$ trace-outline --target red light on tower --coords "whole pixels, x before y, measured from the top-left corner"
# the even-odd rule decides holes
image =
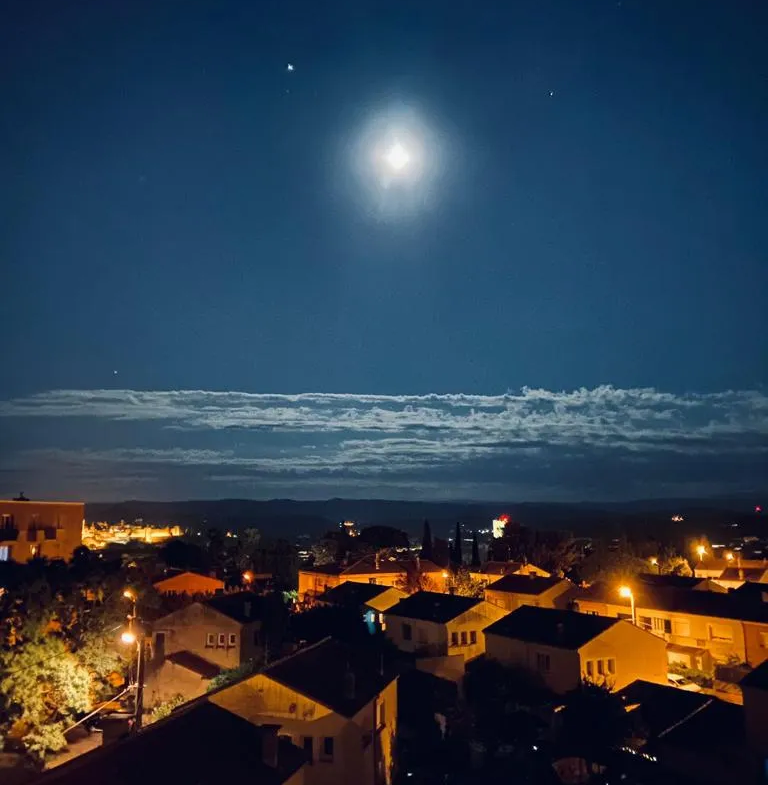
[[[762,507],[759,505],[758,504],[755,508],[755,513],[761,513],[762,511]]]
[[[509,515],[505,514],[502,514],[499,518],[498,520],[502,521],[504,524],[508,523],[510,519]]]

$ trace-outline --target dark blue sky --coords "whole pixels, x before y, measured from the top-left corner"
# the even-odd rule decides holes
[[[516,0],[512,2],[141,0],[74,2],[10,0],[0,30],[0,171],[3,342],[11,371],[0,378],[0,432],[5,432],[0,493],[24,489],[36,496],[417,495],[579,498],[753,490],[768,474],[765,384],[768,379],[768,46],[768,4],[714,0]],[[477,405],[505,414],[476,454],[451,451],[454,430],[424,421],[459,404],[443,397],[428,413],[403,396],[461,393],[495,397],[527,387],[563,395],[550,406],[560,428],[569,390],[591,390],[584,427],[565,445],[530,429],[532,409],[489,398]],[[159,416],[157,395],[127,415],[95,408],[93,391],[108,389],[123,403],[150,392],[341,393],[344,404],[330,418],[345,428],[296,417],[274,400],[228,398],[224,407],[269,408],[271,418],[213,424],[187,416],[203,399],[189,395]],[[420,146],[421,177],[385,189],[368,159],[391,129]],[[606,423],[604,385],[633,406],[614,415],[637,460],[589,440]],[[359,418],[378,409],[397,415],[398,446],[399,464],[377,465],[382,431]],[[674,428],[653,435],[654,449],[634,449],[648,434],[640,389],[650,388]],[[738,421],[738,437],[727,447],[701,428]],[[658,440],[684,437],[707,449],[658,449]],[[690,418],[686,394],[706,403],[708,415]],[[292,406],[325,409],[325,402],[310,398]],[[348,442],[362,442],[358,472]],[[402,422],[413,406],[423,420]],[[308,452],[327,460],[305,467]]]

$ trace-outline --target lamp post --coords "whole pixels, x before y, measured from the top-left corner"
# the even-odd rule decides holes
[[[651,566],[657,567],[658,571],[658,574],[661,575],[661,566],[658,558],[656,557],[651,557],[649,561],[650,561]]]
[[[133,731],[141,729],[143,713],[144,665],[144,640],[142,632],[137,625],[137,599],[135,594],[131,589],[127,589],[122,593],[125,598],[132,602],[132,609],[128,617],[128,627],[121,634],[120,638],[122,643],[127,646],[137,645],[136,691],[134,705],[134,722]]]
[[[632,624],[636,626],[636,620],[635,603],[634,594],[629,586],[621,586],[619,589],[619,595],[624,598],[629,598],[631,607]]]
[[[700,569],[703,560],[703,556],[707,553],[706,549],[702,544],[696,547],[696,552],[698,556],[698,564]]]

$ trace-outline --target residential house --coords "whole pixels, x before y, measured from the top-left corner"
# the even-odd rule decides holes
[[[335,785],[346,782],[358,785],[388,785],[392,782],[393,746],[397,731],[397,677],[386,671],[379,655],[368,649],[359,649],[332,639],[326,639],[272,664],[259,673],[211,694],[212,702],[256,724],[280,725],[279,736],[290,740],[305,751],[310,763],[305,774],[307,785]]]
[[[710,578],[728,588],[737,588],[737,586],[728,584],[738,583],[738,569],[751,575],[751,580],[755,581],[768,570],[768,560],[759,559],[743,559],[737,556],[729,559],[724,558],[708,557],[702,560],[693,562],[694,573],[695,577]],[[746,576],[741,582],[747,580]]]
[[[703,650],[716,662],[724,663],[735,659],[754,667],[768,658],[768,604],[758,603],[731,593],[725,594],[707,591],[694,591],[652,586],[638,581],[632,586],[637,624],[673,645],[670,660],[695,668]],[[596,584],[588,589],[581,591],[574,602],[574,607],[581,612],[616,618],[631,619],[631,602],[629,598],[621,597],[617,590],[601,584]]]
[[[385,635],[402,651],[433,657],[460,655],[466,663],[485,652],[484,630],[490,624],[505,615],[506,611],[481,599],[434,592],[420,591],[402,600],[385,612]]]
[[[74,552],[82,543],[82,532],[84,517],[84,502],[48,502],[30,501],[22,496],[13,500],[0,500],[0,561],[26,562],[35,557],[69,560]]]
[[[152,652],[145,690],[145,704],[151,706],[179,694],[190,700],[205,692],[211,679],[223,670],[237,667],[248,661],[262,657],[264,650],[263,629],[263,598],[251,592],[240,592],[216,596],[204,602],[194,602],[153,622]]]
[[[286,739],[277,737],[277,726],[256,725],[212,703],[204,697],[177,710],[169,716],[123,739],[90,751],[42,775],[39,785],[168,785],[172,783],[247,783],[251,785],[305,785],[308,762],[303,751]]]
[[[321,605],[353,609],[362,615],[372,633],[384,628],[384,613],[401,600],[409,596],[403,591],[394,587],[353,581],[346,581],[338,586],[328,590],[317,598],[317,603]]]
[[[651,586],[702,591],[712,591],[718,593],[727,593],[728,589],[716,582],[710,578],[706,578],[668,574],[645,573],[641,573],[635,576],[635,580]]]
[[[748,582],[753,583],[764,584],[768,583],[768,564],[762,562],[760,566],[751,567],[737,566],[733,566],[726,568],[716,580],[717,583],[727,589],[736,589]]]
[[[643,730],[639,751],[641,755],[650,756],[654,768],[661,771],[660,782],[698,782],[728,785],[738,782],[754,782],[754,761],[746,749],[743,724],[743,711],[740,707],[729,704],[703,692],[691,692],[638,680],[625,687],[618,694],[637,727]]]
[[[667,682],[666,648],[663,641],[628,622],[565,610],[523,606],[485,629],[486,655],[510,667],[521,667],[538,675],[543,685],[555,692],[562,694],[574,689],[585,679],[619,689],[639,678],[662,684]]]
[[[575,585],[567,580],[554,577],[539,577],[530,572],[528,575],[518,574],[506,575],[486,587],[484,594],[486,601],[509,612],[514,610],[523,605],[552,608],[557,607],[566,608],[569,601],[570,594]]]
[[[549,577],[550,573],[532,564],[526,562],[512,561],[495,561],[491,560],[484,563],[478,568],[470,568],[470,577],[474,580],[482,583],[489,584],[497,580],[504,575],[534,575],[542,577]]]
[[[298,599],[300,603],[314,600],[324,592],[347,581],[351,581],[396,587],[403,585],[409,572],[419,571],[436,591],[443,591],[447,590],[448,572],[427,559],[397,559],[376,554],[366,556],[348,565],[342,564],[333,564],[300,569],[298,576]]]
[[[212,595],[223,592],[225,587],[224,581],[205,575],[190,571],[184,571],[166,577],[155,582],[154,587],[160,594],[169,595],[186,595],[190,596],[201,595]]]

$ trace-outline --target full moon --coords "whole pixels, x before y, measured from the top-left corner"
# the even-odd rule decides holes
[[[410,162],[410,157],[406,149],[398,141],[389,149],[385,156],[385,159],[390,167],[394,170],[398,171],[403,169]]]

